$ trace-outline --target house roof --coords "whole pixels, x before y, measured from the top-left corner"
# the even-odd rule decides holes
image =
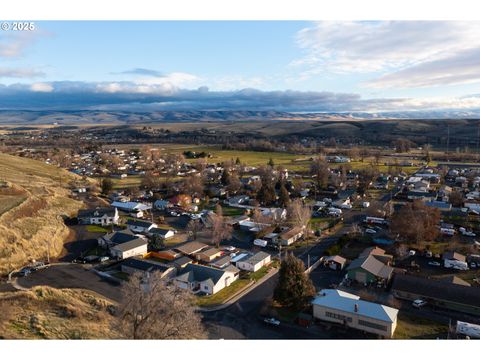
[[[98,207],[94,209],[85,209],[79,210],[78,215],[79,218],[84,218],[101,217],[106,216],[110,217],[114,217],[116,214],[116,208],[114,207]]]
[[[227,270],[222,270],[212,267],[195,264],[188,264],[185,268],[183,272],[178,276],[177,275],[177,280],[185,282],[194,282],[192,281],[203,282],[208,280],[212,281],[213,286],[220,280]]]
[[[182,256],[182,257],[176,259],[172,262],[177,266],[182,267],[192,262],[193,262],[193,260],[186,256]]]
[[[111,205],[118,208],[123,209],[132,210],[137,210],[141,211],[151,209],[151,206],[142,203],[134,202],[125,202],[113,201]]]
[[[239,262],[244,262],[249,264],[254,265],[270,257],[270,254],[260,251],[254,254],[251,254],[247,257],[240,260]]]
[[[230,264],[231,260],[230,256],[225,256],[215,260],[214,262],[210,263],[210,265],[220,268],[223,268]]]
[[[382,249],[382,248],[375,246],[373,247],[369,247],[363,250],[361,254],[358,257],[360,258],[365,257],[369,255],[378,255],[382,256],[385,255],[385,250]]]
[[[119,244],[113,247],[113,249],[124,252],[130,250],[134,249],[147,244],[147,242],[142,238],[138,238],[121,244]]]
[[[173,232],[173,230],[171,229],[155,228],[154,228],[150,230],[150,233],[154,234],[165,235],[171,231]]]
[[[222,253],[222,250],[221,250],[217,248],[209,248],[199,253],[198,255],[213,256]]]
[[[125,230],[109,233],[107,234],[102,237],[105,241],[110,242],[114,244],[120,244],[125,243],[141,237],[130,230],[127,229]]]
[[[407,292],[415,295],[421,297],[431,298],[446,301],[472,306],[480,308],[480,288],[476,287],[469,287],[428,278],[419,277],[408,275],[396,274],[392,286],[392,290]]]
[[[358,296],[336,289],[325,289],[320,291],[319,295],[312,302],[312,304],[326,307],[332,309],[351,313],[355,313],[355,304],[357,307],[357,313],[362,316],[382,321],[391,323],[395,322],[398,314],[398,310],[394,308],[379,304],[362,300]]]
[[[208,247],[208,245],[197,241],[192,241],[184,244],[176,248],[178,251],[188,255],[196,253],[207,247]]]
[[[153,262],[141,259],[133,258],[128,258],[122,262],[122,266],[127,266],[138,270],[151,272],[154,271],[159,271],[163,272],[169,269],[171,267],[170,266],[156,262]]]
[[[338,255],[333,255],[335,256],[328,256],[323,259],[326,261],[330,261],[338,263],[343,265],[344,264],[345,264],[347,260],[344,258]]]
[[[459,253],[452,251],[448,251],[450,252],[445,252],[442,257],[443,259],[454,260],[465,262],[467,257]]]
[[[280,233],[279,237],[283,240],[287,240],[295,236],[300,233],[304,233],[302,229],[298,227],[294,227],[294,228],[288,230],[284,232]]]
[[[128,219],[126,224],[130,226],[132,226],[148,228],[155,225],[152,222],[143,220],[132,219]]]
[[[360,268],[376,276],[384,279],[388,279],[391,275],[393,271],[393,268],[383,263],[372,255],[365,257],[360,257],[355,260],[348,266],[347,271],[356,269]]]

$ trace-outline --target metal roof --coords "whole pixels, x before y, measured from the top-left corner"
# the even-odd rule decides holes
[[[359,296],[339,290],[333,289],[324,289],[319,292],[319,294],[312,302],[313,305],[317,305],[340,311],[347,312],[354,314],[354,313],[369,318],[391,323],[395,322],[398,314],[398,310],[394,308],[379,304],[362,300],[361,300]],[[355,312],[355,305],[357,305],[357,312]]]

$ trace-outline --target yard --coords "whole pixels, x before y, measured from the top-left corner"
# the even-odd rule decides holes
[[[213,295],[204,296],[198,298],[197,303],[198,306],[209,307],[220,305],[222,304],[237,293],[247,287],[252,281],[248,279],[239,279],[234,282],[229,286],[221,290],[217,293]]]
[[[86,225],[86,231],[93,233],[106,233],[110,232],[110,228],[106,228],[98,225]]]
[[[400,311],[398,315],[397,326],[394,336],[395,339],[435,339],[437,338],[446,339],[448,331],[448,325],[439,323],[434,321],[412,316],[404,312]]]

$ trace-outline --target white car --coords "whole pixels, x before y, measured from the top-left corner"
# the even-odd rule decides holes
[[[365,231],[366,233],[371,234],[376,234],[377,232],[377,231],[373,229],[367,228]]]
[[[412,306],[416,308],[420,308],[428,304],[427,303],[427,302],[421,299],[417,299],[412,302]]]
[[[272,325],[278,326],[280,325],[280,321],[274,318],[265,318],[264,321],[266,323]]]
[[[427,263],[429,264],[428,265],[432,266],[436,266],[437,267],[441,266],[441,263],[435,261],[431,261]]]

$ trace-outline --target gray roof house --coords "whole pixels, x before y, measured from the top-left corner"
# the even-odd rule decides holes
[[[225,269],[221,269],[195,264],[188,264],[180,274],[175,279],[176,285],[184,289],[189,289],[195,293],[202,292],[208,295],[214,294],[228,286],[233,282],[238,279],[238,272],[235,272],[230,266]]]

